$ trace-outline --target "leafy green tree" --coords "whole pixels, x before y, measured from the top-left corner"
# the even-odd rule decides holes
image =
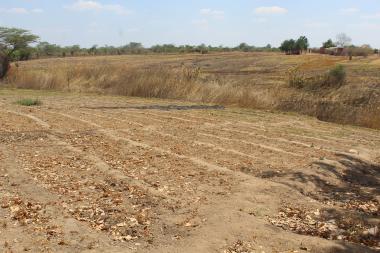
[[[75,56],[77,54],[81,51],[81,49],[79,45],[72,45],[74,46],[70,46],[66,48],[70,53],[71,56]]]
[[[26,30],[14,28],[0,27],[0,78],[3,78],[6,74],[9,68],[9,64],[10,60],[25,60],[29,58],[31,53],[31,50],[28,45],[36,41],[40,38]]]
[[[298,37],[300,38],[295,42],[294,49],[301,52],[302,54],[302,52],[307,50],[309,46],[309,44],[308,39],[304,36],[300,36],[302,37]]]
[[[332,40],[330,39],[327,40],[327,41],[323,43],[323,48],[325,48],[336,47],[336,46]]]
[[[60,56],[65,51],[61,47],[55,44],[51,44],[47,42],[40,42],[36,47],[37,55],[40,56]]]
[[[236,48],[240,51],[246,52],[250,51],[250,46],[246,43],[242,43]]]
[[[5,53],[8,57],[12,57],[13,54],[17,51],[25,51],[29,48],[29,44],[36,42],[39,38],[39,37],[33,34],[32,34],[27,30],[15,28],[0,27],[0,43],[3,53]]]
[[[291,40],[286,40],[281,44],[280,49],[282,51],[286,53],[287,54],[291,54],[296,48],[295,49],[296,43],[297,42],[293,39],[289,39]]]
[[[90,49],[86,50],[88,51],[88,54],[92,55],[96,55],[97,53],[97,48],[98,46],[97,45],[93,45]]]

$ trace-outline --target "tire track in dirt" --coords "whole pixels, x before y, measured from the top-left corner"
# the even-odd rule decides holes
[[[273,139],[280,138],[278,139],[283,139],[282,142],[292,144],[292,145],[297,144],[301,146],[307,146],[311,147],[316,150],[323,150],[329,152],[341,149],[341,146],[344,142],[345,144],[347,152],[351,147],[352,144],[356,144],[357,142],[353,140],[346,142],[339,141],[339,147],[334,146],[333,148],[325,148],[325,146],[331,146],[331,141],[327,139],[323,139],[315,137],[308,136],[297,134],[292,133],[288,133],[288,131],[274,129],[270,131],[262,128],[249,126],[241,126],[238,124],[234,124],[230,122],[226,122],[223,124],[215,124],[206,122],[203,127],[206,128],[214,129],[217,131],[225,131],[233,133],[236,131],[242,130],[245,132],[256,133],[257,131],[265,133],[261,136],[265,136],[268,134],[278,136]],[[296,138],[296,140],[291,140],[285,139],[281,137],[285,135],[288,137],[292,136]],[[156,117],[159,115],[145,112],[144,111],[143,115],[150,115],[149,119],[152,119],[151,115]],[[309,140],[315,141],[311,143],[306,143],[303,141],[297,140],[299,138]],[[234,129],[224,127],[220,128],[224,125],[230,125],[234,127]],[[112,111],[107,114],[111,114],[115,115]],[[263,137],[263,139],[271,140],[270,139]],[[127,112],[131,115],[131,110]],[[170,122],[165,123],[170,125]],[[198,123],[199,125],[204,123]],[[236,130],[237,127],[240,130]],[[178,119],[180,117],[175,117]],[[333,139],[336,140],[336,138]]]
[[[269,156],[266,160],[262,152],[254,155],[239,151],[233,148],[225,148],[220,145],[225,145],[223,144],[217,145],[207,142],[211,138],[207,137],[204,142],[197,140],[196,136],[188,136],[188,132],[184,132],[184,129],[181,129],[181,133],[178,135],[169,134],[165,131],[158,130],[154,128],[150,127],[129,130],[133,132],[126,132],[122,125],[116,127],[122,129],[118,131],[124,132],[127,134],[142,132],[139,136],[145,135],[150,136],[153,134],[157,134],[160,139],[162,140],[163,137],[167,137],[174,140],[177,143],[181,143],[182,146],[191,147],[195,148],[200,145],[206,147],[215,151],[224,153],[228,153],[236,155],[241,158],[236,160],[236,163],[241,163],[243,158],[249,158],[255,163],[260,162],[260,166],[264,165],[268,167],[273,167],[273,163],[267,163]],[[126,122],[129,126],[129,121],[127,120],[105,116],[100,115],[92,113],[86,113],[81,110],[81,114],[89,115],[91,119],[92,118],[97,117],[103,119],[108,119],[113,121],[111,122]],[[250,165],[244,165],[244,171],[248,172]],[[216,156],[214,152],[211,153],[205,150],[203,153],[210,153],[210,156]],[[168,145],[174,146],[177,144],[169,144]],[[114,126],[106,126],[111,128]],[[161,140],[161,145],[164,143]],[[278,165],[279,167],[284,166],[282,165]],[[198,146],[194,146],[195,143]],[[268,155],[272,155],[269,152]],[[167,147],[170,148],[170,146]]]
[[[185,129],[179,126],[178,125],[177,129],[181,129],[180,133],[175,133],[178,135],[167,134],[174,131],[170,130],[166,131],[160,130],[155,129],[157,128],[148,127],[140,129],[132,129],[133,133],[144,131],[148,133],[151,132],[158,134],[160,138],[165,137],[169,137],[176,140],[180,143],[188,147],[194,146],[194,144],[201,145],[208,147],[220,152],[228,153],[238,155],[243,158],[243,157],[250,158],[256,162],[260,160],[262,164],[266,164],[272,166],[270,163],[265,163],[270,159],[274,159],[269,157],[265,159],[262,152],[254,155],[244,153],[250,149],[242,148],[243,152],[239,151],[234,148],[224,148],[225,144],[224,142],[216,144],[217,145],[208,142],[211,140],[209,137],[205,138],[205,141],[198,140],[198,144],[194,142],[196,136],[192,135],[188,136],[188,133],[192,132],[196,132],[201,135],[202,133],[194,129]],[[108,119],[114,122],[125,122],[129,124],[128,120],[121,119],[122,117],[112,117],[91,113],[81,111],[81,114],[89,115],[91,118],[96,117],[103,119]],[[318,154],[310,150],[304,155],[307,156],[314,157],[308,162],[312,163],[321,157],[326,156],[326,154]],[[235,141],[241,144],[237,146],[242,146],[239,139]],[[117,126],[117,128],[122,128],[125,126]],[[186,139],[186,144],[182,142]],[[106,127],[115,127],[111,125]],[[287,155],[284,159],[288,159]],[[248,168],[251,166],[246,166],[244,167]],[[305,149],[302,147],[301,151]],[[267,154],[270,155],[271,151]],[[280,167],[284,165],[279,165]],[[246,169],[243,170],[246,171]]]
[[[147,158],[154,156],[155,157],[160,157],[162,158],[158,158],[157,162],[151,159],[148,159],[145,161],[150,162],[154,162],[153,164],[159,168],[161,175],[164,171],[163,170],[167,171],[166,167],[169,166],[171,170],[175,168],[172,165],[168,164],[168,161],[161,152],[159,152],[153,153],[149,151],[150,149],[143,148],[139,148],[142,150],[136,149],[136,146],[128,146],[128,143],[125,143],[121,141],[110,144],[108,147],[112,149],[109,150],[105,150],[104,150],[101,145],[98,145],[98,143],[93,143],[91,144],[95,147],[94,151],[96,151],[97,155],[103,156],[105,154],[109,154],[110,153],[108,152],[112,150],[113,154],[117,154],[115,158],[115,159],[121,159],[123,162],[124,158],[124,154],[118,154],[120,150],[124,149],[125,147],[124,146],[131,148],[129,149],[138,151],[137,159],[139,157],[144,157],[148,156]],[[61,116],[61,118],[64,119],[66,120],[61,122],[60,118],[54,118],[50,119],[51,122],[57,127],[61,127],[62,123],[64,126],[65,124],[68,126],[75,124],[70,122],[68,125],[67,119]],[[175,158],[174,156],[173,162],[177,163],[182,159]],[[104,159],[108,159],[113,160],[114,158],[113,158],[108,155],[106,155]],[[155,173],[158,173],[150,170],[154,169],[155,168],[153,166],[152,168],[148,168],[148,171]],[[66,136],[66,138],[73,138],[73,136]],[[126,158],[127,157],[131,156],[129,154],[125,154]],[[180,166],[188,166],[185,164],[180,164],[182,165],[177,165]],[[129,162],[128,163],[129,158],[128,158],[126,166],[128,166]],[[148,162],[145,166],[150,167]],[[143,176],[147,176],[142,174],[138,177]],[[157,163],[159,159],[161,164]],[[217,175],[220,177],[223,177],[223,175]],[[91,140],[87,139],[86,142],[90,141]],[[117,147],[119,150],[113,148]],[[190,176],[194,178],[195,175]],[[152,184],[154,181],[152,183],[152,181],[148,184]],[[99,142],[104,142],[100,140],[99,140]],[[145,164],[141,164],[142,167]],[[145,149],[147,151],[142,151]],[[199,168],[197,168],[197,172]],[[134,170],[132,170],[132,174]],[[202,179],[200,182],[203,181]],[[131,167],[126,167],[129,168]],[[138,174],[140,173],[139,171]],[[198,171],[197,174],[199,173]]]
[[[211,171],[215,171],[227,173],[236,176],[244,178],[244,180],[249,180],[254,179],[250,176],[248,176],[244,173],[237,171],[232,170],[221,166],[210,163],[198,158],[194,157],[190,157],[185,155],[181,155],[166,149],[164,149],[152,146],[144,142],[139,141],[135,141],[129,138],[123,137],[118,135],[119,133],[113,130],[109,129],[102,129],[105,127],[103,126],[88,120],[83,119],[79,117],[70,115],[64,113],[56,112],[51,112],[49,113],[57,114],[62,116],[76,121],[80,121],[88,124],[94,127],[99,128],[101,132],[113,139],[126,141],[131,144],[137,147],[149,148],[160,152],[166,153],[177,158],[189,160],[195,164],[199,165],[206,168]],[[261,179],[255,178],[254,180],[263,180]]]
[[[100,132],[112,139],[117,141],[121,140],[126,142],[132,145],[132,146],[139,147],[147,149],[152,149],[156,151],[161,153],[165,153],[179,159],[185,159],[191,161],[195,164],[202,166],[211,171],[214,171],[226,173],[226,172],[230,173],[231,171],[227,168],[212,164],[202,160],[195,157],[190,157],[178,154],[171,151],[152,146],[143,142],[138,142],[128,138],[118,136],[116,132],[112,130],[103,129],[102,126],[93,122],[86,120],[70,115],[63,113],[55,112],[55,113],[67,118],[69,118],[73,120],[80,121],[89,125],[99,128],[98,132]]]
[[[26,249],[35,249],[35,251],[49,251],[48,247],[36,249],[34,248],[49,243],[53,251],[61,251],[63,246],[69,247],[71,252],[84,252],[93,247],[100,249],[108,249],[113,252],[116,249],[120,250],[120,248],[116,248],[112,246],[112,241],[98,232],[92,230],[82,223],[66,216],[69,215],[61,209],[61,205],[69,200],[65,197],[54,194],[50,191],[36,183],[35,178],[31,177],[22,167],[19,158],[15,156],[20,150],[16,152],[10,144],[0,144],[0,153],[4,157],[0,166],[5,176],[0,177],[0,182],[3,181],[2,186],[8,185],[11,190],[10,195],[6,198],[16,201],[11,208],[12,211],[18,209],[14,214],[17,220],[23,222],[24,218],[20,214],[28,216],[28,212],[34,212],[33,209],[26,211],[29,205],[33,208],[41,208],[41,214],[43,210],[43,215],[36,213],[32,215],[37,215],[36,224],[41,227],[36,230],[30,225],[20,227],[18,236],[27,233],[21,240],[26,240],[25,244],[27,244]],[[9,247],[17,248],[18,243],[11,243]],[[30,233],[36,238],[28,239]],[[24,202],[26,206],[21,206]],[[38,246],[38,242],[43,244]],[[16,114],[22,117],[24,115]],[[37,124],[41,124],[40,120]],[[17,230],[17,227],[12,228]]]
[[[276,133],[279,134],[288,134],[289,129],[293,129],[294,132],[297,132],[297,128],[304,130],[301,132],[307,131],[307,133],[315,135],[318,129],[312,127],[298,126],[299,125],[297,121],[293,123],[297,124],[286,123],[290,125],[288,127],[282,128],[281,132],[278,131],[279,126],[273,125],[272,127],[273,121],[270,125],[269,123],[264,125],[263,123],[259,124],[250,122],[247,122],[239,120],[239,121],[232,123],[231,121],[217,122],[218,127],[219,126],[224,124],[228,125],[232,125],[235,127],[240,127],[244,125],[255,131],[268,132],[272,134]],[[331,131],[335,126],[332,129],[331,127],[317,135],[326,139],[317,138],[313,137],[317,140],[323,141],[329,144],[331,140],[342,142],[342,141],[348,144],[358,141],[354,139],[349,137],[340,136],[342,138],[337,138],[331,135]],[[160,114],[149,112],[142,113],[150,116],[161,117]],[[171,118],[174,119],[180,121],[189,120],[176,116]],[[206,122],[216,125],[213,123],[211,123],[209,118],[204,118],[198,117],[204,121],[202,122]],[[303,138],[305,135],[294,134],[293,132],[293,136]],[[164,117],[170,118],[170,112],[164,112],[169,115]],[[361,139],[363,138],[363,136],[357,136]],[[336,131],[341,131],[339,127]],[[262,121],[262,118],[259,119]],[[289,121],[289,119],[286,120]]]
[[[205,166],[209,166],[209,169],[214,170],[220,171],[220,167],[219,166],[215,166],[211,167],[210,164],[206,163],[205,164],[202,160],[194,159],[188,159],[192,162],[196,164]],[[177,156],[176,154],[176,157],[187,159],[189,158],[182,156]],[[221,176],[217,176],[216,178],[220,178],[220,179],[217,180],[222,180],[222,178],[219,177]],[[215,200],[219,198],[216,198],[212,201],[217,201]],[[115,138],[115,136],[113,136],[111,137]],[[173,220],[173,215],[171,217]],[[119,139],[117,136],[116,139]],[[146,147],[145,145],[142,146]],[[187,220],[187,219],[188,218],[184,219]],[[95,126],[94,124],[93,126]],[[134,144],[136,144],[135,142]],[[186,222],[185,224],[187,224]],[[109,133],[108,134],[109,136]]]
[[[222,225],[224,229],[221,229],[220,225],[215,225],[215,221],[221,217],[229,217],[229,219],[239,219],[240,216],[236,210],[236,205],[247,205],[242,203],[237,199],[246,199],[246,197],[243,198],[241,194],[236,195],[230,196],[228,201],[223,203],[225,211],[217,213],[219,215],[212,215],[208,218],[212,220],[212,224],[202,228],[201,230],[204,237],[207,232],[211,228],[215,231],[222,231],[216,236],[208,236],[207,242],[203,242],[197,247],[204,250],[219,241],[220,235],[224,233],[226,237],[230,232],[232,230],[237,232],[237,228],[235,223],[228,223]],[[245,174],[228,171],[229,173],[233,173],[236,177],[238,175],[241,177],[245,178],[245,182],[241,184],[239,188],[243,188],[245,189],[238,192],[243,192],[242,194],[245,195],[250,192],[256,192],[258,195],[262,190],[257,189],[258,182],[265,183],[266,187],[269,187],[271,192],[275,191],[276,192],[280,191],[284,194],[291,189],[284,190],[285,186],[270,182],[265,181],[260,179],[255,179],[251,177],[247,177]],[[86,120],[70,115],[59,113],[61,115],[69,118],[75,120],[80,120],[84,122],[87,122],[93,126],[102,127],[95,123],[91,121]],[[112,135],[112,138],[118,138],[126,139],[123,137],[114,136],[118,133],[108,130],[105,130],[108,135]],[[134,145],[142,145],[145,147],[151,147],[145,143],[137,142],[132,140]],[[214,213],[210,210],[214,210],[215,207],[211,206],[206,209],[205,213]],[[183,252],[190,252],[188,246],[183,246]],[[265,198],[269,200],[270,198],[266,189],[265,192]],[[220,170],[219,165],[215,168],[214,166],[208,169],[214,170],[214,169]],[[201,160],[201,164],[205,166],[209,166],[209,163],[203,163]],[[254,222],[255,219],[251,219],[253,223],[251,224],[257,224],[258,220]],[[179,158],[188,159],[188,157],[184,156],[179,156]],[[242,228],[239,226],[238,230],[242,233]],[[199,163],[200,161],[198,159],[194,163]],[[267,222],[261,221],[262,225]],[[195,238],[189,239],[192,241]],[[195,237],[200,238],[199,235]],[[192,246],[192,250],[194,249]],[[248,204],[251,205],[252,203]]]
[[[242,142],[251,145],[264,149],[270,150],[272,152],[277,152],[289,155],[292,155],[300,157],[305,156],[303,155],[297,154],[293,152],[287,151],[277,147],[273,147],[269,145],[259,144],[252,142],[253,141],[247,142],[247,138],[243,139],[229,138],[231,142],[232,141]],[[214,136],[210,130],[219,131],[221,130],[215,125],[209,130],[209,128],[204,127],[200,127],[197,132],[200,135],[205,135],[205,137],[208,133],[210,136]],[[131,122],[126,120],[121,119],[118,117],[113,117],[105,116],[93,113],[89,113],[81,111],[81,113],[92,115],[98,117],[106,118],[123,122]],[[293,144],[297,144],[303,148],[299,151],[305,152],[304,147],[306,146],[310,148],[313,145],[310,145],[310,146],[306,144],[300,145],[300,143],[297,143],[289,141]],[[277,141],[279,139],[273,138],[269,138],[264,136],[260,136],[253,134],[251,134],[251,136],[256,137],[261,137],[264,139],[268,139]],[[177,129],[182,129],[180,130],[184,131],[187,129],[184,129],[177,125]],[[236,130],[225,129],[223,130],[231,132]],[[141,118],[146,121],[145,122],[150,120],[150,118]],[[157,130],[156,132],[164,134],[165,132],[159,131]],[[207,131],[203,134],[202,131]],[[248,132],[244,132],[242,133],[247,133],[248,135]],[[283,142],[287,142],[286,140]],[[240,131],[235,131],[238,132]]]
[[[171,149],[179,144],[186,149],[180,150],[175,151],[178,152],[183,153],[185,152],[187,156],[198,156],[196,154],[199,150],[199,143],[197,144],[193,141],[194,137],[189,137],[183,132],[181,132],[180,137],[175,135],[162,132],[155,129],[148,128],[142,129],[129,129],[129,132],[125,130],[122,126],[118,126],[116,128],[119,132],[124,132],[130,136],[134,136],[133,138],[140,140],[142,137],[145,142],[151,142],[150,145],[157,146],[156,142],[151,140],[160,139],[159,146],[165,146],[166,150]],[[244,162],[244,167],[242,158],[246,158],[248,157],[252,159],[252,155],[246,154],[236,150],[232,149],[222,148],[219,145],[217,149],[215,143],[210,145],[201,145],[208,149],[202,150],[201,154],[209,154],[201,159],[209,160],[213,163],[213,158],[220,157],[225,157],[226,151],[231,154],[235,155],[235,157],[230,155],[228,159],[232,162],[225,162],[221,160],[218,160],[218,164],[223,167],[230,167],[231,170],[232,163],[237,165],[240,164],[245,168],[244,171],[247,171],[247,168],[251,167],[251,162],[259,162],[261,167],[263,163],[268,167],[273,167],[273,164],[267,164],[264,158],[262,153],[252,161]],[[123,122],[126,120],[112,119],[112,123],[117,121]],[[89,119],[90,118],[96,117],[92,114],[88,114],[84,113],[85,115],[89,115]],[[164,137],[168,137],[174,141],[174,143],[164,138]],[[107,128],[115,128],[115,126],[113,125],[108,125]],[[105,116],[98,116],[101,118],[108,118]],[[157,137],[151,138],[155,135],[159,135]],[[282,163],[276,166],[283,166]],[[239,171],[239,169],[234,169],[234,171]],[[149,136],[149,138],[143,137],[145,136]],[[83,112],[80,113],[83,115]],[[118,129],[122,127],[122,129]],[[136,136],[134,135],[139,134]]]
[[[109,167],[127,175],[136,180],[146,182],[149,187],[153,187],[154,180],[173,183],[177,175],[180,180],[174,190],[178,191],[174,196],[180,196],[182,204],[189,203],[196,207],[190,210],[186,207],[174,209],[171,213],[154,216],[152,234],[159,235],[165,231],[166,236],[155,239],[151,247],[138,249],[139,252],[189,252],[220,251],[238,240],[255,241],[254,250],[277,251],[285,250],[294,251],[304,246],[317,252],[337,246],[338,243],[314,237],[300,236],[274,227],[267,222],[266,216],[275,217],[285,201],[310,210],[315,210],[323,208],[336,209],[336,206],[327,206],[302,194],[297,187],[287,186],[288,178],[282,183],[271,182],[273,179],[259,179],[234,170],[209,174],[205,167],[188,160],[188,157],[195,157],[203,161],[231,170],[235,161],[253,161],[260,152],[247,152],[245,144],[225,144],[227,140],[218,140],[208,135],[217,135],[219,129],[206,130],[207,123],[198,124],[184,121],[179,123],[178,119],[153,121],[148,125],[150,115],[129,118],[124,111],[119,118],[133,121],[120,123],[112,112],[109,119],[89,115],[85,116],[76,107],[56,108],[45,108],[45,102],[41,109],[18,109],[40,119],[51,127],[42,134],[52,134],[84,153],[93,155],[106,163]],[[90,171],[83,170],[74,164],[69,168],[56,166],[43,171],[50,177],[49,173],[55,174],[58,180],[63,180],[62,186],[66,184],[70,187],[70,181],[84,182],[83,197],[98,198],[94,193],[104,194],[99,179],[108,177],[106,173],[96,172],[96,176]],[[39,143],[44,144],[32,151],[46,152],[38,157],[33,157],[33,152],[26,159],[44,163],[52,156],[56,159],[63,159],[66,153],[71,156],[76,153],[56,145],[49,151],[49,145],[54,141],[48,140],[38,142],[34,139],[29,138],[28,133],[21,143]],[[268,151],[258,159],[270,159],[275,160],[279,157],[288,158],[289,167],[297,165],[298,158],[282,153]],[[244,132],[239,135],[236,131],[234,135],[220,134],[220,137],[254,142],[265,139],[261,144],[275,144],[278,148],[276,141],[263,138],[244,138]],[[230,190],[224,185],[214,184],[219,180],[230,179],[238,183]],[[87,123],[65,117],[55,113],[58,111],[96,124],[100,127],[91,126]],[[123,161],[124,156],[140,158],[141,162],[134,168],[129,168],[133,163]],[[221,195],[214,190],[206,190],[200,186],[209,184],[220,190]],[[29,146],[24,148],[20,145],[14,148],[17,152],[28,153]],[[152,146],[164,151],[169,150],[180,157],[154,150],[149,151]],[[195,197],[206,197],[208,201],[186,202]],[[301,167],[305,175],[304,179],[308,179],[310,168]],[[73,172],[72,168],[78,169],[71,177],[63,178],[66,172]],[[158,206],[151,206],[153,213],[164,211]],[[126,138],[144,146],[137,146],[119,138]],[[303,145],[294,145],[291,151],[298,152]],[[210,178],[200,181],[198,171]],[[38,183],[43,186],[44,179],[40,173]],[[134,246],[127,243],[115,242],[119,246]],[[197,130],[207,136],[194,137]],[[170,163],[179,169],[175,171],[167,167]],[[17,137],[12,141],[17,141],[21,133],[14,132],[13,136]],[[142,171],[135,176],[125,171]],[[330,175],[324,174],[320,181],[328,180]],[[117,186],[108,185],[109,189],[117,190]],[[151,156],[162,155],[162,157],[152,160]],[[167,219],[177,219],[165,225]],[[176,221],[184,229],[180,229],[175,226]],[[227,160],[222,162],[217,161],[223,156]],[[150,164],[157,168],[143,168]],[[231,178],[223,177],[223,173],[231,175]],[[92,167],[94,160],[85,164]],[[111,133],[115,137],[112,138],[103,131]],[[102,99],[95,102],[89,99],[91,103],[98,104]],[[153,189],[161,189],[163,184],[159,185]],[[279,172],[278,177],[288,176]],[[310,186],[300,182],[303,188]],[[95,189],[91,189],[91,184],[95,184]],[[108,111],[101,111],[105,116]],[[167,228],[177,230],[170,232]],[[320,194],[317,187],[315,193]],[[82,204],[78,201],[77,208]],[[236,130],[242,130],[241,125]],[[273,157],[267,156],[270,152]],[[3,125],[6,130],[8,125]],[[282,238],[287,238],[286,243]],[[239,147],[232,149],[227,147]],[[120,159],[121,165],[117,165]],[[163,224],[158,220],[164,220]],[[312,153],[312,149],[307,151]]]
[[[297,157],[304,157],[304,155],[292,152],[289,152],[279,148],[274,147],[261,144],[240,140],[236,140],[234,139],[217,136],[218,135],[200,133],[200,135],[226,141],[229,142],[237,141],[243,143],[257,147],[257,148],[266,149],[273,152],[282,153],[290,156]]]
[[[100,184],[96,182],[100,180],[100,182],[103,180],[101,176],[100,178],[95,180],[96,181],[92,181],[91,185],[95,185]],[[167,220],[163,217],[160,218],[161,222],[167,222],[167,224],[171,223],[168,221],[170,220],[166,221]],[[39,120],[36,121],[39,123],[41,123],[42,120],[41,120],[38,118],[34,116],[32,117],[35,119],[39,119]],[[78,220],[83,220],[83,218],[75,216]],[[71,150],[74,149],[69,145],[65,145],[70,147],[67,149]],[[71,177],[70,180],[75,182],[74,177]],[[164,203],[162,199],[161,198],[162,205],[165,205],[165,201]],[[42,157],[37,159],[39,160],[37,161],[41,161]],[[53,135],[53,138],[56,142],[57,138],[56,137],[55,139]],[[162,192],[161,194],[160,191],[158,195],[162,196]],[[68,210],[74,210],[74,207],[71,207],[73,208]],[[23,115],[23,113],[19,113],[19,115]],[[46,124],[42,124],[46,127],[47,125]],[[173,216],[169,216],[171,217],[172,220],[173,218]],[[77,151],[75,147],[74,150],[75,151]],[[74,196],[70,197],[72,198],[76,197]],[[67,201],[70,203],[73,203],[69,201]],[[66,187],[69,188],[70,188],[70,186]],[[166,195],[165,198],[168,198]],[[87,174],[90,175],[92,174]],[[83,195],[83,190],[82,193]],[[155,191],[154,189],[153,191]]]
[[[120,171],[110,168],[103,160],[98,157],[84,152],[78,148],[73,146],[67,142],[63,141],[55,135],[49,134],[49,138],[53,141],[59,146],[61,146],[67,149],[84,157],[84,159],[88,160],[94,163],[94,164],[98,170],[111,176],[119,180],[127,180],[129,184],[137,186],[142,188],[146,190],[151,194],[155,196],[166,198],[168,197],[157,191],[151,188],[150,186],[143,183],[142,182],[121,174]],[[7,110],[7,112],[32,119],[34,121],[42,127],[47,129],[51,129],[51,126],[46,122],[37,117],[32,115],[14,111]],[[56,131],[56,133],[61,133],[63,132]]]

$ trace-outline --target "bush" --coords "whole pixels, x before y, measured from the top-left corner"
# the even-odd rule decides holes
[[[40,105],[43,103],[39,100],[37,99],[33,99],[27,98],[25,99],[21,99],[16,102],[17,104],[25,106],[35,106]]]
[[[343,65],[338,65],[331,69],[327,73],[308,77],[297,69],[293,70],[289,72],[288,85],[293,88],[299,89],[303,89],[311,91],[315,91],[320,90],[326,88],[338,88],[342,86],[346,81],[346,71]]]
[[[331,86],[341,86],[345,83],[346,79],[346,71],[343,65],[337,65],[335,68],[331,69],[328,73],[328,82],[330,85]]]

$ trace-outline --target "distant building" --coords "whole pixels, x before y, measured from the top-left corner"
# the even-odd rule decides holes
[[[340,47],[331,47],[327,48],[321,47],[320,49],[320,53],[323,54],[327,54],[331,55],[340,56],[348,55],[348,50],[346,48]]]

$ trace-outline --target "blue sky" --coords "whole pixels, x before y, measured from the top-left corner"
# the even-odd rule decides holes
[[[352,38],[354,44],[359,45],[367,43],[380,49],[380,0],[311,0],[307,1],[295,0],[123,0],[0,0],[0,26],[18,27],[28,29],[40,36],[42,40],[62,45],[80,44],[82,46],[103,45],[107,44],[117,46],[125,44],[131,41],[141,42],[147,46],[166,43],[185,44],[205,44],[233,46],[243,42],[258,46],[262,46],[268,43],[277,46],[285,39],[304,35],[308,37],[312,46],[320,46],[322,42],[330,38],[334,39],[338,33],[344,32]]]

